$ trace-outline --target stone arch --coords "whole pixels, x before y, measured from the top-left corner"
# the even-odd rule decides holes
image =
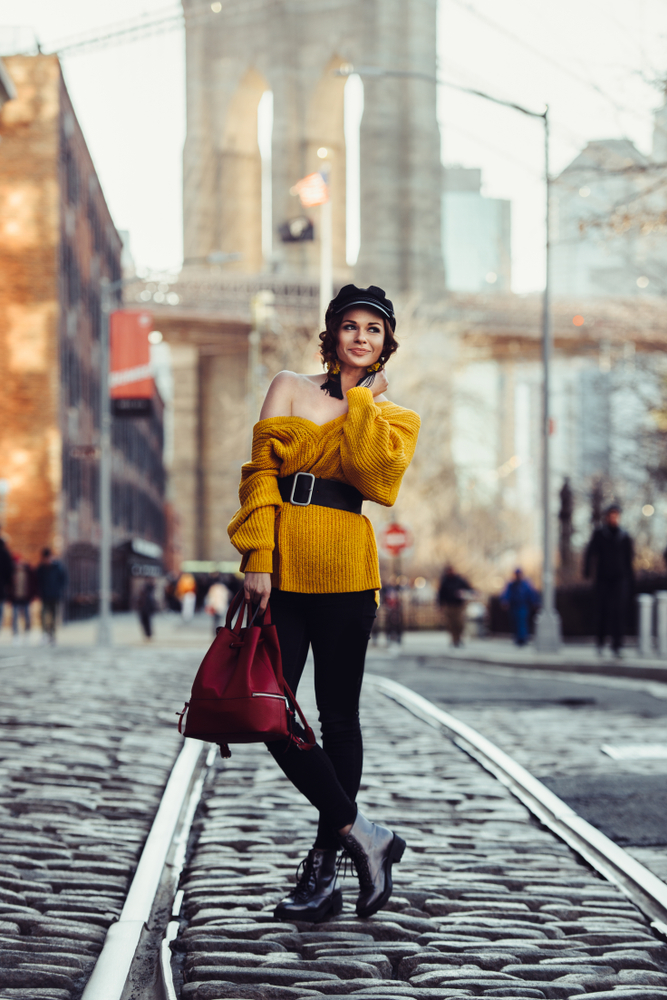
[[[219,167],[220,200],[219,247],[223,252],[240,252],[243,258],[225,267],[252,273],[262,270],[261,189],[261,159],[257,136],[257,109],[263,93],[271,88],[265,78],[253,67],[246,71],[229,102],[220,144]]]
[[[342,280],[349,279],[350,271],[346,263],[346,156],[344,126],[344,94],[346,77],[333,75],[336,70],[348,61],[337,55],[330,59],[316,84],[308,105],[305,132],[305,156],[307,173],[321,169],[322,161],[317,155],[317,151],[321,146],[331,150],[330,163],[330,180],[332,204],[333,254],[334,276]],[[316,248],[319,253],[319,240],[315,240]]]

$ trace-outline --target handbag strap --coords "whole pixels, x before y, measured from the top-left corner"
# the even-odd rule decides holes
[[[283,677],[283,683],[284,689],[290,700],[294,706],[304,729],[306,738],[305,741],[298,737],[292,734],[292,740],[302,749],[311,749],[316,743],[316,739],[313,731],[309,725],[301,709],[288,684]]]
[[[244,590],[240,589],[230,603],[228,610],[225,624],[227,629],[233,631],[238,635],[240,633],[244,617],[247,610],[248,622],[248,627],[254,624],[255,620],[261,612],[259,603],[251,615],[252,608],[252,604],[245,596]],[[263,624],[267,625],[271,625],[271,615],[269,603],[263,613]],[[233,622],[235,615],[239,612],[235,622]]]
[[[244,604],[244,592],[241,588],[234,596],[228,608],[225,626],[226,628],[239,634],[244,616],[244,610],[241,610],[237,618],[236,623],[233,624],[234,617]]]

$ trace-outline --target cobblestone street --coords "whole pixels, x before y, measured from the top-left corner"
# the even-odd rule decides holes
[[[389,657],[381,650],[370,650],[367,669],[396,680],[424,695],[485,735],[558,794],[663,880],[667,879],[667,828],[663,820],[667,807],[667,685],[648,681],[570,673],[547,673],[501,666],[483,667],[440,656],[418,657],[413,655]],[[640,759],[614,759],[602,751],[603,746],[623,747],[643,744],[664,746],[664,755]]]
[[[443,737],[368,687],[362,704],[367,759],[359,804],[369,817],[389,824],[408,841],[408,851],[395,871],[395,892],[387,908],[368,921],[354,916],[355,879],[345,880],[345,907],[341,916],[328,924],[277,924],[270,918],[274,905],[285,893],[314,835],[313,815],[261,747],[238,747],[230,762],[220,762],[207,787],[196,850],[186,873],[183,915],[187,919],[175,948],[184,979],[181,995],[188,1000],[225,998],[294,998],[320,994],[391,998],[446,998],[476,995],[565,999],[585,992],[599,999],[631,996],[641,1000],[667,996],[667,949],[652,933],[638,911],[613,887],[600,878],[536,822],[500,784]],[[308,713],[313,714],[311,699],[304,697]]]
[[[108,926],[117,917],[170,770],[182,742],[176,731],[174,711],[187,695],[198,655],[137,650],[102,653],[89,650],[35,649],[28,654],[0,658],[2,743],[0,776],[0,997],[63,1000],[79,995],[102,944]]]
[[[210,773],[195,830],[198,840],[184,878],[183,925],[173,953],[176,978],[183,1000],[285,1000],[317,994],[428,998],[488,996],[565,998],[583,993],[641,1000],[667,996],[667,948],[651,932],[641,914],[619,892],[584,865],[494,779],[444,737],[368,686],[363,701],[366,765],[360,803],[369,817],[390,824],[408,841],[408,850],[395,871],[396,889],[387,909],[365,922],[354,916],[355,879],[345,878],[345,911],[333,922],[317,926],[277,924],[271,916],[275,903],[287,892],[314,834],[314,815],[261,746],[240,746]],[[7,651],[0,659],[3,688],[0,805],[0,1000],[78,1000],[110,923],[117,917],[181,740],[175,729],[175,713],[187,697],[206,637],[196,632],[187,648],[120,648],[105,654],[83,647]],[[490,701],[461,689],[471,679],[444,661],[436,668],[371,652],[369,670],[390,675],[423,692],[500,744],[538,776],[567,778],[586,770],[597,775],[620,765],[599,753],[600,740],[661,739],[665,718],[649,711],[638,734],[633,712],[605,704],[594,705],[574,681],[566,687],[575,705],[493,702],[491,688],[501,683],[502,670],[482,676]],[[316,718],[308,672],[299,693],[311,722]],[[524,671],[511,681],[524,696],[531,693],[531,677]],[[651,763],[629,764],[628,774],[652,776]],[[622,682],[614,680],[617,703],[628,698]],[[648,690],[640,696],[667,705]]]

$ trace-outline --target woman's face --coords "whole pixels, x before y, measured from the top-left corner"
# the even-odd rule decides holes
[[[385,331],[384,322],[378,314],[362,307],[356,307],[345,312],[338,335],[337,355],[342,364],[352,367],[364,369],[377,362],[382,352],[385,338]]]

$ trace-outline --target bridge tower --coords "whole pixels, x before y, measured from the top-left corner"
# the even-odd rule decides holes
[[[436,0],[224,0],[213,4],[183,0],[186,23],[187,97],[187,135],[184,153],[184,198],[185,258],[201,258],[215,250],[243,254],[233,268],[248,274],[271,270],[300,280],[317,280],[317,209],[315,242],[280,244],[277,226],[301,212],[290,189],[299,178],[319,168],[317,149],[324,146],[333,152],[331,172],[335,279],[381,284],[393,295],[417,293],[437,296],[444,288],[440,223],[440,137],[436,114],[436,87],[429,81],[391,77],[364,77],[364,108],[361,130],[361,252],[353,271],[346,266],[345,197],[344,77],[333,74],[343,63],[436,75]],[[274,248],[273,262],[262,251],[262,165],[257,138],[257,109],[266,90],[273,92],[271,211]]]

